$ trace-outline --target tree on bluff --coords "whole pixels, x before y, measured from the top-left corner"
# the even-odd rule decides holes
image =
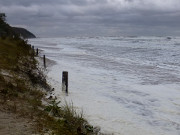
[[[15,35],[15,33],[12,29],[10,25],[6,23],[6,17],[5,13],[0,13],[0,37],[4,36],[7,37],[7,36],[10,37],[14,35]]]
[[[6,21],[6,17],[5,13],[0,13],[0,20],[5,22]]]

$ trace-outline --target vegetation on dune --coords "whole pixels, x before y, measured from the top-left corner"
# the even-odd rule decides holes
[[[36,122],[34,133],[46,133],[60,135],[87,135],[98,134],[99,131],[89,125],[87,121],[83,118],[81,114],[76,113],[72,105],[58,106],[59,102],[54,99],[46,99],[45,97],[47,93],[51,91],[51,87],[46,83],[46,77],[38,66],[38,63],[35,58],[34,51],[29,44],[28,46],[27,41],[22,39],[10,32],[11,34],[7,36],[4,35],[0,37],[0,107],[0,111],[8,111],[16,114],[22,117],[29,118]],[[5,27],[1,25],[0,29],[6,29]],[[0,21],[5,21],[1,16]]]

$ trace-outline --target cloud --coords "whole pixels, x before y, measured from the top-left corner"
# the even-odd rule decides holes
[[[5,12],[8,17],[8,22],[13,25],[19,25],[24,26],[28,28],[33,32],[39,36],[60,36],[67,35],[65,36],[86,35],[127,35],[180,35],[180,31],[177,30],[180,28],[180,0],[17,0],[19,1],[11,0],[0,0],[0,12]]]

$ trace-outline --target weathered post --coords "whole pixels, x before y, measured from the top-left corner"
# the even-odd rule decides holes
[[[36,50],[36,54],[38,57],[39,52],[38,47]]]
[[[46,68],[46,59],[45,55],[43,56],[44,68]]]
[[[34,46],[32,46],[32,51],[34,57],[35,52],[34,54]]]
[[[30,47],[30,51],[29,51],[31,54],[32,50],[31,52],[32,47],[30,43],[29,45]]]
[[[67,94],[68,92],[68,72],[67,71],[63,71],[62,80],[62,90],[65,90]]]

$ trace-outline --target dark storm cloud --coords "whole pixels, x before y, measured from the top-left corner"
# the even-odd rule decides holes
[[[36,34],[40,36],[56,36],[87,35],[129,35],[180,35],[180,0],[0,0],[0,12],[5,12],[8,17],[8,21],[13,25],[21,26],[25,27],[29,29]]]

